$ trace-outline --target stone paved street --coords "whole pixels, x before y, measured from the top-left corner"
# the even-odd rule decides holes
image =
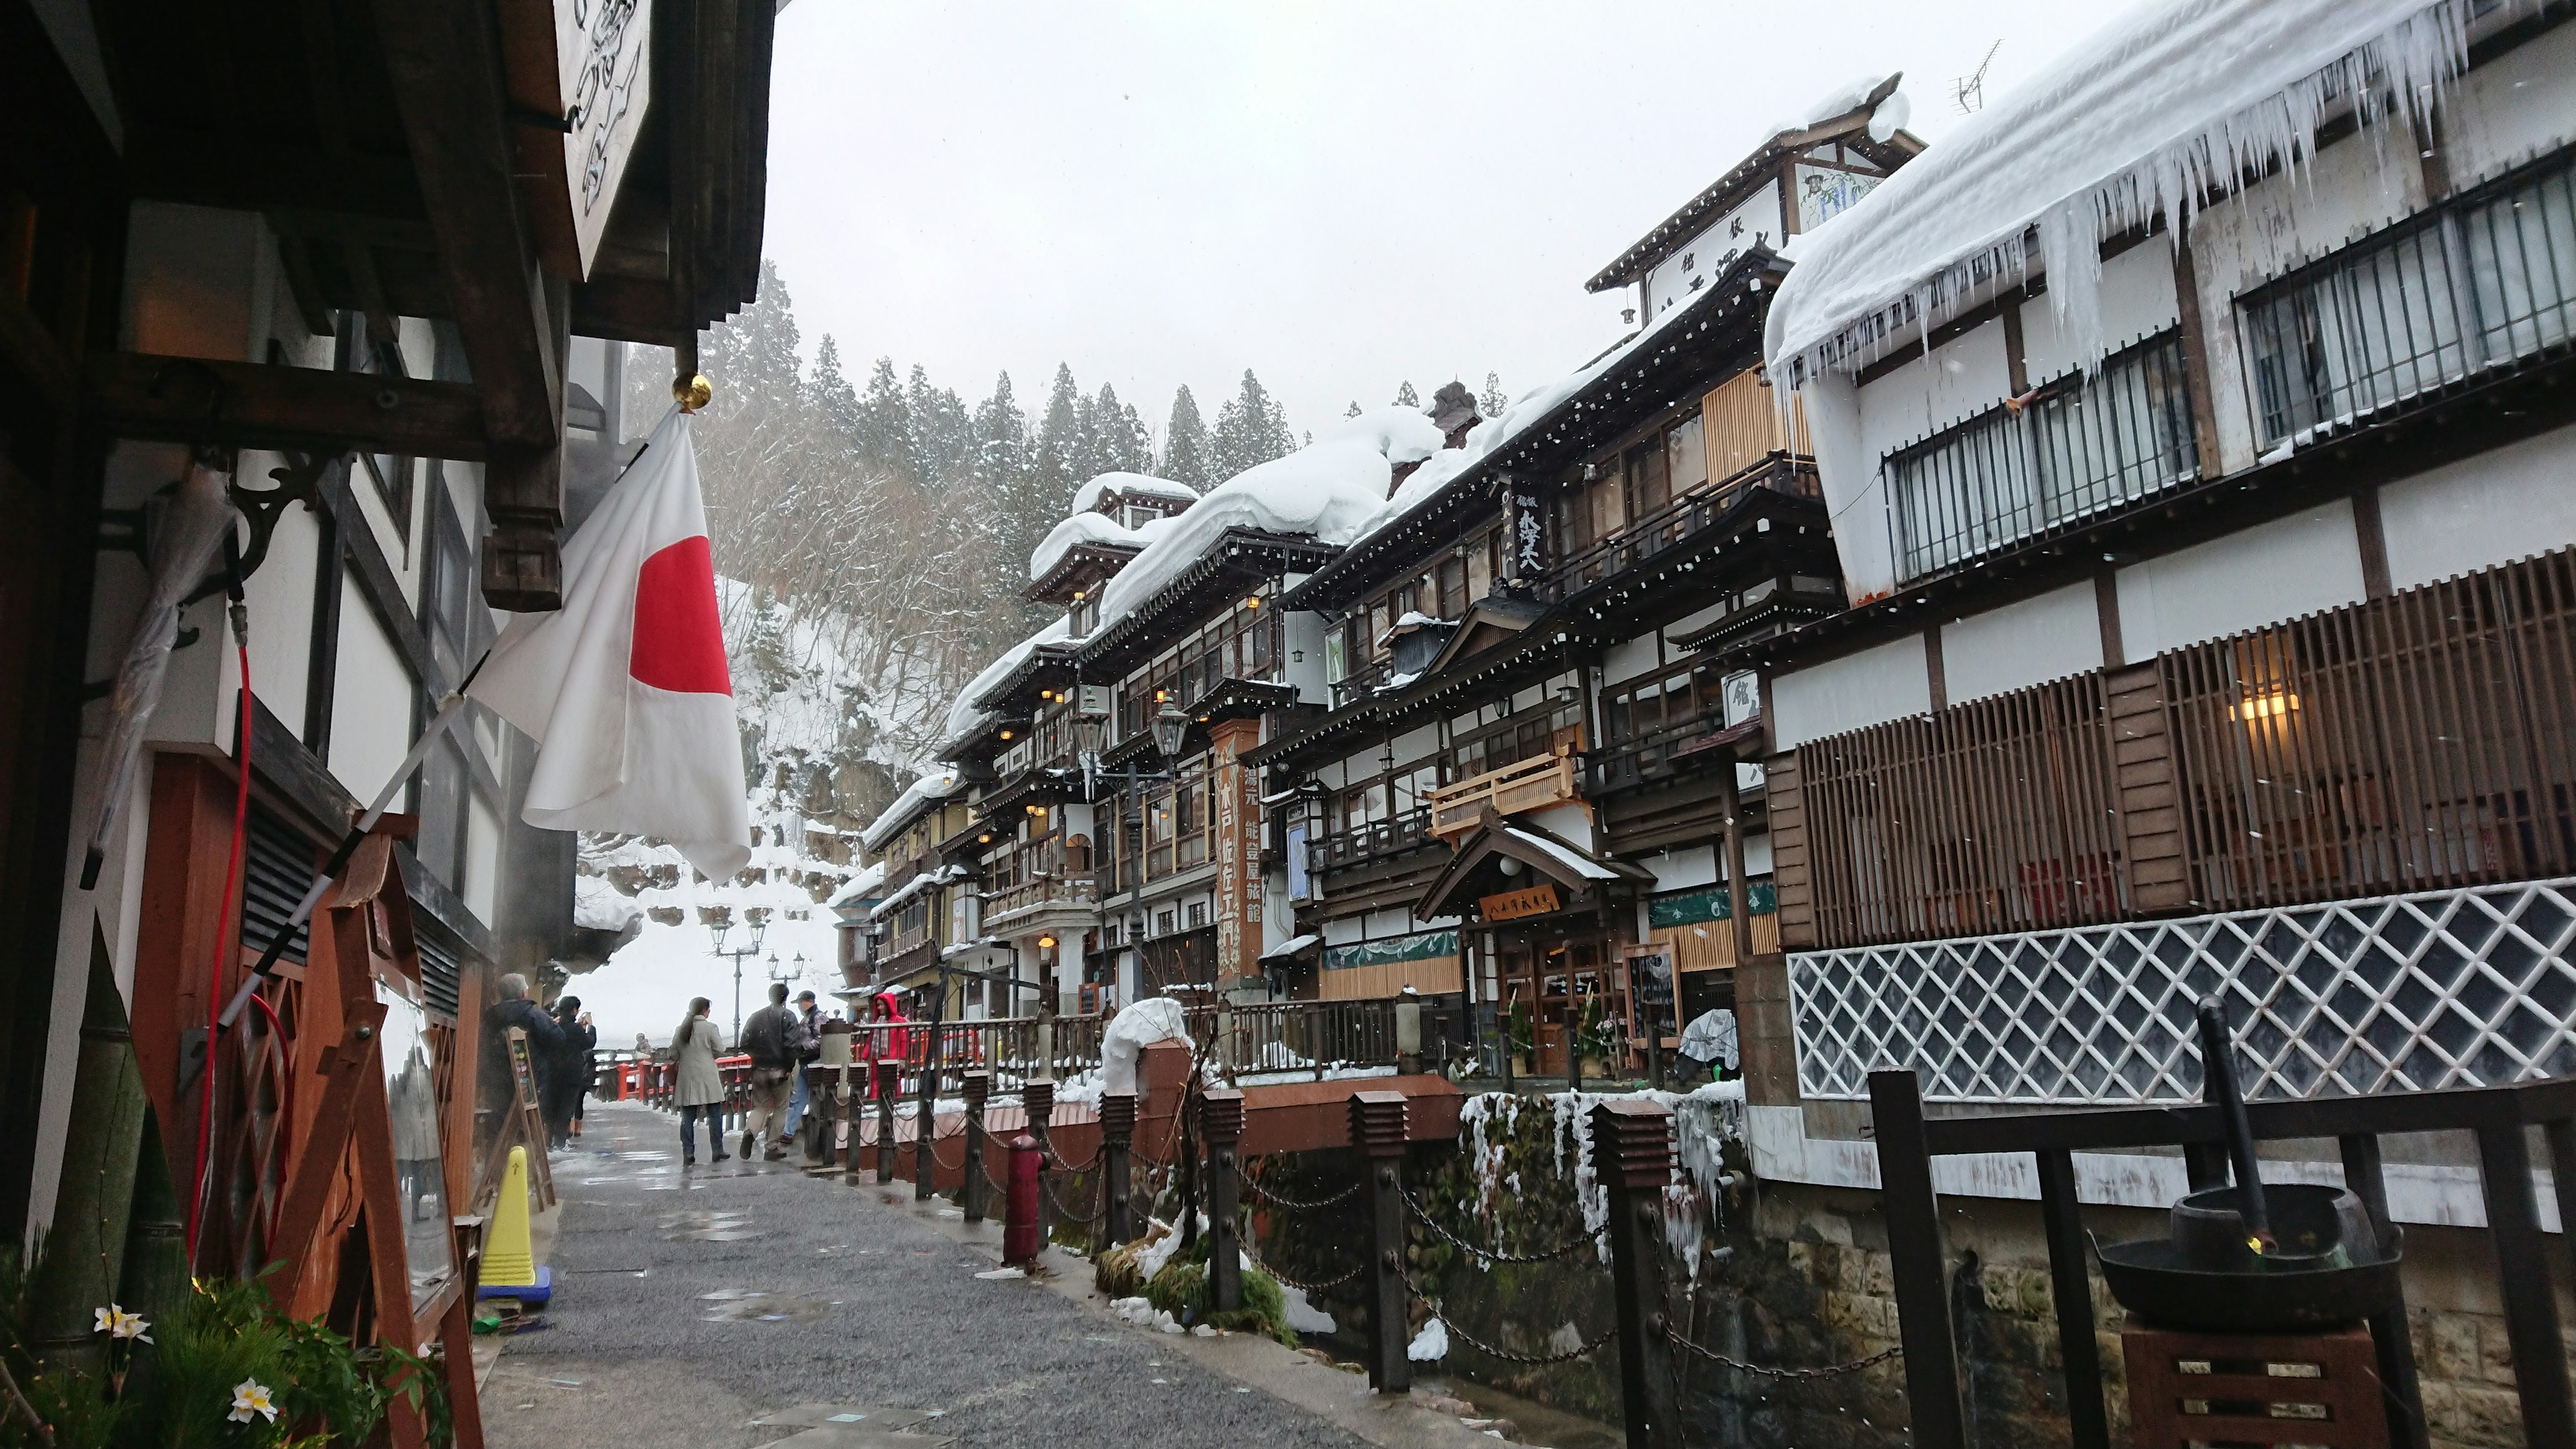
[[[951,1442],[977,1449],[1060,1449],[1064,1446],[1353,1446],[1366,1442],[1334,1419],[1383,1444],[1461,1445],[1494,1443],[1426,1410],[1374,1403],[1357,1378],[1255,1339],[1193,1340],[1126,1327],[1066,1285],[976,1278],[999,1264],[999,1228],[974,1232],[886,1201],[878,1189],[807,1177],[780,1164],[726,1162],[682,1172],[673,1118],[638,1106],[593,1103],[582,1149],[554,1161],[562,1209],[553,1255],[557,1291],[543,1330],[513,1336],[484,1383],[484,1416],[493,1449],[749,1449],[795,1436],[800,1449]],[[1087,1290],[1088,1266],[1067,1259],[1062,1277]],[[848,1412],[868,1416],[813,1430]]]

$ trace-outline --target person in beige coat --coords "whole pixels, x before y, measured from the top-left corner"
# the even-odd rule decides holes
[[[708,1129],[714,1162],[730,1160],[724,1146],[723,1109],[726,1092],[717,1064],[721,1036],[708,1018],[711,1003],[704,997],[692,999],[688,1013],[673,1035],[674,1060],[677,1070],[675,1098],[679,1113],[684,1166],[696,1165],[696,1124],[702,1117]]]

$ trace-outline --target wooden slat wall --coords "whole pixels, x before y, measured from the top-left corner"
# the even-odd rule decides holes
[[[1368,1000],[1398,996],[1407,984],[1426,996],[1463,991],[1463,973],[1458,955],[1448,955],[1338,969],[1319,970],[1316,974],[1318,1000]]]
[[[2148,914],[2181,910],[2191,905],[2192,893],[2161,673],[2152,662],[2111,672],[2106,682],[2123,853],[2130,902],[2135,913]]]
[[[1771,756],[1765,763],[1765,796],[1773,858],[1773,874],[1777,898],[1777,928],[1781,949],[1811,949],[1818,944],[1811,869],[1807,811],[1800,754],[1795,750]]]
[[[1703,436],[1710,480],[1727,479],[1776,452],[1785,451],[1803,455],[1812,453],[1802,407],[1793,404],[1791,427],[1784,427],[1774,390],[1764,386],[1757,370],[1748,369],[1707,392],[1702,399]]]
[[[1649,943],[1671,952],[1677,971],[1687,972],[1735,968],[1733,927],[1729,921],[1719,920],[1657,929],[1650,933]],[[1777,953],[1781,948],[1779,915],[1763,911],[1750,918],[1753,951],[1756,956]]]

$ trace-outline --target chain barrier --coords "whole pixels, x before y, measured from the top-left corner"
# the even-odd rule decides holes
[[[1041,1187],[1049,1203],[1055,1210],[1060,1220],[1087,1225],[1096,1222],[1105,1215],[1106,1207],[1105,1201],[1086,1214],[1077,1212],[1065,1206],[1054,1187],[1041,1175],[1040,1179]]]
[[[1579,1235],[1551,1249],[1531,1254],[1515,1254],[1500,1252],[1469,1242],[1448,1229],[1433,1218],[1410,1190],[1402,1190],[1404,1201],[1418,1221],[1446,1242],[1482,1261],[1509,1264],[1531,1264],[1555,1260],[1596,1245],[1590,1235]]]
[[[1617,1334],[1616,1324],[1577,1348],[1541,1355],[1521,1354],[1483,1342],[1456,1325],[1441,1303],[1408,1277],[1408,1286],[1430,1309],[1443,1326],[1445,1333],[1453,1335],[1477,1351],[1502,1361],[1528,1366],[1541,1366],[1567,1362],[1590,1355],[1611,1341]]]
[[[1313,1282],[1302,1281],[1284,1274],[1251,1251],[1251,1239],[1247,1234],[1237,1237],[1244,1253],[1256,1268],[1282,1284],[1308,1294],[1313,1294],[1351,1282],[1365,1270],[1366,1264],[1362,1263],[1335,1277]]]
[[[1786,1380],[1811,1380],[1858,1372],[1902,1356],[1902,1345],[1893,1346],[1862,1359],[1841,1364],[1804,1368],[1794,1368],[1760,1365],[1738,1360],[1705,1347],[1677,1332],[1667,1322],[1663,1331],[1668,1341],[1700,1358],[1727,1368],[1763,1377]]]
[[[1333,1195],[1309,1201],[1286,1197],[1268,1188],[1238,1166],[1237,1175],[1243,1187],[1253,1195],[1273,1206],[1296,1211],[1310,1211],[1332,1206],[1353,1196],[1363,1184],[1355,1181]]]
[[[1077,1165],[1067,1162],[1057,1153],[1050,1137],[1043,1145],[1044,1160],[1059,1170],[1079,1175],[1091,1173],[1099,1167],[1103,1159],[1105,1148],[1097,1147],[1088,1163]]]

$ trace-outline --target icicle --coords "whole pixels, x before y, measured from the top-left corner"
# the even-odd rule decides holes
[[[2058,323],[2062,345],[2080,367],[2091,371],[2104,353],[2100,297],[2102,271],[2100,255],[2100,223],[2090,196],[2074,197],[2042,215],[2038,224],[2038,241],[2052,313]]]

